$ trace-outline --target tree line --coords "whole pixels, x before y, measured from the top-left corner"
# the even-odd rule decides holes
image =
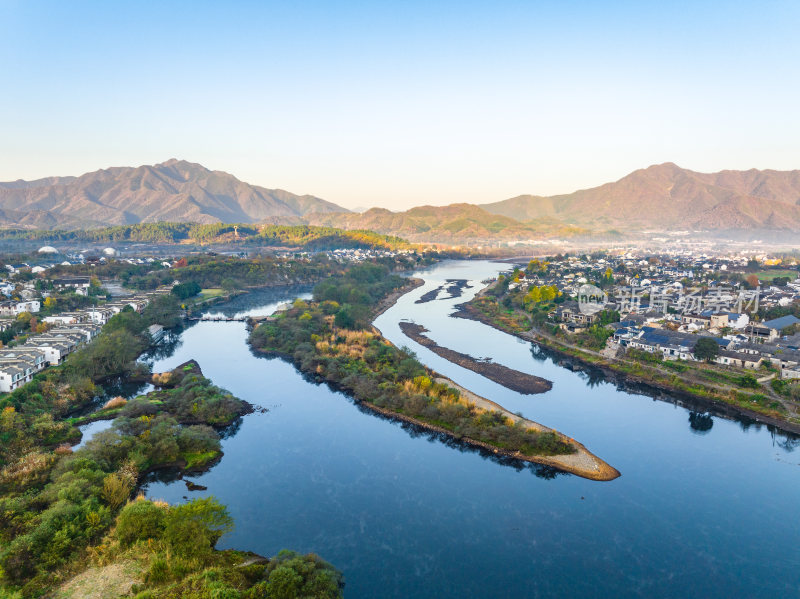
[[[278,353],[291,359],[301,371],[344,388],[358,400],[449,431],[454,437],[476,440],[512,452],[518,451],[525,455],[548,455],[572,453],[574,449],[552,433],[541,433],[529,428],[521,421],[516,423],[501,412],[480,409],[462,397],[458,390],[435,380],[433,373],[423,366],[408,348],[397,348],[371,329],[369,323],[377,303],[389,293],[403,285],[403,280],[374,265],[363,265],[350,268],[345,275],[327,280],[316,286],[312,302],[299,301],[276,318],[258,326],[251,332],[250,343],[256,350]]]

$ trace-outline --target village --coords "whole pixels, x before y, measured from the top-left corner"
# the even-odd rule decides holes
[[[104,325],[116,314],[128,309],[141,313],[154,295],[170,293],[170,287],[165,287],[152,292],[139,294],[106,302],[96,307],[89,307],[44,317],[39,325],[42,331],[26,335],[21,343],[0,349],[0,392],[8,393],[31,381],[36,374],[49,366],[60,364],[74,351],[97,336]],[[13,303],[9,302],[0,307],[0,316],[7,316],[10,309],[12,316],[33,315],[39,312],[39,300]],[[165,332],[160,325],[151,325],[147,331],[153,343],[159,341]],[[8,327],[11,323],[6,319],[1,326]]]
[[[115,249],[109,248],[95,254],[62,255],[52,246],[43,246],[29,262],[7,263],[0,282],[0,292],[8,298],[0,302],[0,332],[6,345],[0,349],[0,392],[8,393],[31,381],[34,376],[49,366],[63,363],[67,356],[97,336],[103,326],[116,314],[127,309],[142,312],[154,295],[170,293],[170,287],[166,286],[153,291],[130,294],[113,281],[100,282],[95,276],[49,276],[48,272],[58,266],[60,271],[89,263],[104,264],[110,260],[117,260]],[[138,265],[156,265],[162,268],[170,267],[171,263],[149,257],[124,259],[126,263]],[[164,333],[160,325],[152,325],[148,331],[152,341],[158,341]],[[74,303],[75,309],[54,311],[51,306]]]
[[[146,307],[153,295],[169,293],[176,281],[149,292],[132,293],[117,279],[106,277],[102,280],[92,274],[86,275],[85,267],[116,265],[140,267],[147,271],[169,269],[179,263],[165,257],[155,257],[110,247],[75,253],[69,253],[51,246],[44,246],[20,261],[7,261],[0,270],[0,292],[6,299],[0,301],[0,341],[6,345],[0,345],[0,393],[8,393],[31,381],[35,375],[49,366],[63,363],[68,355],[96,336],[111,317],[127,308],[140,312]],[[393,251],[378,249],[339,249],[322,252],[339,263],[356,263],[410,252],[406,250]],[[164,333],[160,325],[152,325],[148,331],[152,340],[157,342]],[[52,306],[74,305],[73,308],[55,311]],[[299,257],[310,256],[309,251],[291,254]],[[80,268],[81,274],[69,274]]]
[[[629,349],[650,354],[664,360],[706,361],[725,366],[757,370],[768,364],[773,370],[768,376],[790,379],[800,378],[800,321],[792,311],[800,307],[800,284],[796,264],[790,259],[742,254],[713,256],[705,254],[641,255],[629,252],[533,259],[524,270],[518,268],[508,276],[509,304],[514,305],[514,297],[536,315],[538,303],[549,308],[540,316],[539,325],[554,325],[569,337],[578,337],[591,329],[603,343],[601,347],[608,356],[621,355]],[[549,288],[553,303],[546,303]]]

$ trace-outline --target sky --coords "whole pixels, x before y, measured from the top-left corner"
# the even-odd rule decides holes
[[[668,161],[700,172],[753,168],[800,169],[800,35],[800,2],[654,2],[504,1],[306,2],[112,2],[0,0],[0,181],[80,174],[101,168],[159,163],[176,157],[228,172],[249,183],[315,195],[348,207],[380,206],[398,210],[421,204],[485,203],[525,194],[553,195],[617,180],[633,170]]]

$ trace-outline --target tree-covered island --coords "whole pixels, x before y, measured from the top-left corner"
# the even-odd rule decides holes
[[[422,365],[409,349],[396,347],[378,333],[370,324],[382,301],[388,301],[414,284],[392,273],[383,265],[364,264],[349,269],[345,274],[325,280],[315,287],[313,301],[297,300],[291,308],[256,326],[250,335],[250,343],[256,351],[288,358],[304,373],[345,390],[364,406],[388,416],[416,424],[471,445],[514,458],[549,465],[590,478],[606,480],[619,476],[618,472],[591,454],[580,444],[557,432],[510,413],[498,405],[477,397]]]

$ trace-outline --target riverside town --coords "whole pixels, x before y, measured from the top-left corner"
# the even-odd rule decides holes
[[[0,388],[6,443],[0,478],[11,515],[41,502],[43,515],[64,508],[46,497],[64,484],[53,469],[74,459],[91,460],[104,487],[95,500],[71,507],[88,519],[101,518],[95,529],[73,528],[69,545],[36,549],[48,562],[31,561],[25,547],[51,537],[38,517],[8,537],[12,542],[0,554],[6,584],[29,590],[52,588],[54,579],[69,595],[84,575],[101,587],[102,561],[82,574],[76,558],[101,543],[113,543],[116,562],[131,566],[130,589],[180,588],[182,577],[152,586],[149,572],[160,559],[175,560],[193,550],[169,540],[170,527],[139,533],[138,510],[153,510],[183,527],[179,508],[160,507],[159,498],[179,499],[181,481],[191,494],[206,490],[205,478],[219,471],[232,488],[240,483],[235,470],[226,470],[222,447],[255,442],[236,430],[249,422],[268,427],[259,390],[269,377],[282,377],[307,393],[347,397],[372,427],[401,426],[502,468],[528,469],[538,480],[570,475],[601,485],[626,476],[625,459],[583,425],[580,409],[571,420],[533,413],[529,407],[588,376],[587,401],[594,393],[647,395],[688,409],[690,429],[706,435],[720,420],[767,428],[787,448],[794,448],[800,427],[800,256],[788,251],[761,253],[748,250],[649,252],[635,245],[591,252],[569,251],[523,259],[421,245],[390,249],[378,243],[357,248],[335,247],[345,240],[266,252],[223,241],[213,251],[169,245],[139,248],[130,243],[78,253],[50,246],[15,256],[0,273],[1,313]],[[288,559],[303,579],[336,595],[346,587],[341,573],[320,558],[291,553],[270,559],[212,549],[217,534],[209,523],[207,552],[195,568],[235,568],[251,559],[263,560],[254,580],[270,582],[272,569]],[[143,535],[166,535],[142,557],[131,552]],[[215,514],[226,508],[198,497],[185,505]],[[243,401],[204,378],[209,371],[248,398]],[[287,378],[274,369],[289,364],[304,378]],[[468,341],[475,335],[494,340],[482,348]],[[487,382],[476,385],[460,373],[470,371]],[[436,337],[441,327],[460,333]],[[123,453],[103,458],[113,445]],[[238,588],[256,588],[242,578]],[[235,382],[252,378],[254,387]],[[306,413],[302,401],[292,409]],[[283,398],[282,386],[270,392]]]
[[[0,379],[0,599],[756,599],[800,597],[800,79],[800,2],[737,3],[379,2],[77,2],[0,2]]]

